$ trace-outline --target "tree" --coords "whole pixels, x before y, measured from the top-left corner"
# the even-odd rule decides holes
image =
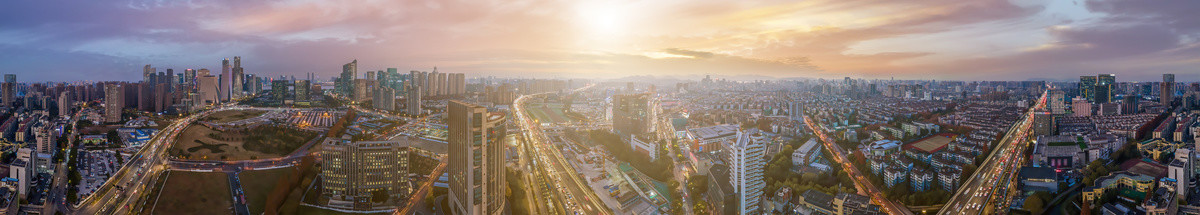
[[[1040,214],[1044,211],[1045,203],[1041,196],[1036,195],[1032,195],[1025,199],[1024,204],[1024,209],[1031,212],[1033,214]]]

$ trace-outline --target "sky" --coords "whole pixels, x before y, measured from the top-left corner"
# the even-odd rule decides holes
[[[1078,75],[1116,74],[1119,81],[1160,81],[1162,73],[1174,73],[1179,81],[1200,81],[1200,3],[1196,0],[911,0],[796,0],[776,1],[666,0],[644,1],[610,0],[448,0],[444,1],[372,0],[282,0],[269,1],[197,0],[140,0],[128,1],[8,0],[0,10],[0,73],[17,74],[20,81],[137,80],[145,63],[160,69],[220,68],[221,59],[241,55],[246,72],[271,77],[315,73],[324,80],[340,72],[342,64],[358,59],[360,71],[390,69],[467,73],[468,77],[488,76],[530,78],[615,78],[646,75],[695,79],[708,75],[737,78],[831,78],[975,80],[1078,80]]]

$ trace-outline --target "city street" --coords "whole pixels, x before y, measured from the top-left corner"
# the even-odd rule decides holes
[[[563,203],[557,206],[563,207],[570,213],[581,212],[585,214],[614,214],[590,188],[585,180],[579,177],[562,154],[560,150],[547,140],[548,138],[538,123],[524,113],[523,107],[527,99],[533,96],[540,96],[545,94],[522,95],[514,102],[513,111],[516,115],[516,120],[522,127],[524,131],[523,136],[535,148],[534,153],[539,160],[533,163],[541,166],[535,169],[541,170],[548,180],[554,181],[555,183],[538,182],[543,184],[530,184],[526,186],[531,189],[541,186],[547,186],[556,185],[556,194]],[[577,90],[586,89],[586,87]]]
[[[881,191],[861,174],[858,169],[853,166],[849,159],[845,155],[847,152],[842,149],[818,126],[808,116],[804,116],[804,121],[813,132],[819,137],[820,141],[833,155],[832,160],[841,165],[843,170],[847,173],[854,182],[859,194],[869,196],[875,204],[881,204],[881,211],[890,214],[914,214],[905,207],[886,198]]]
[[[1026,141],[1032,126],[1032,116],[1035,110],[1045,106],[1048,90],[1042,94],[1035,107],[1030,108],[1018,123],[1013,125],[989,156],[976,171],[963,185],[958,188],[954,195],[945,205],[939,214],[974,214],[997,213],[992,207],[1007,205],[1007,201],[995,201],[995,194],[1007,194],[1013,183],[1008,183],[1024,161],[1024,151],[1027,146]],[[1003,183],[1008,186],[999,187],[1000,183]]]

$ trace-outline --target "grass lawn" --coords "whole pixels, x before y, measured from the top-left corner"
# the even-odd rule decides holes
[[[221,132],[202,125],[191,125],[184,130],[168,152],[173,157],[194,160],[222,160],[226,161],[264,159],[285,156],[319,135],[314,132],[306,132],[285,128],[267,125],[261,126],[244,131],[231,131]]]
[[[157,203],[149,213],[154,214],[232,214],[232,201],[227,176],[223,173],[208,173],[192,172],[172,171],[158,197]]]
[[[239,176],[242,182],[243,189],[246,194],[246,201],[249,211],[253,214],[260,214],[264,213],[267,196],[275,186],[279,178],[291,173],[294,168],[278,168],[278,169],[247,171],[241,172]]]
[[[389,214],[387,213],[346,213],[330,210],[318,208],[307,206],[300,206],[300,207],[296,214],[299,215],[347,215],[351,214],[358,215],[363,215],[384,214]]]
[[[213,113],[205,117],[200,119],[200,121],[209,121],[217,123],[222,123],[231,122],[239,120],[247,119],[259,116],[267,112],[266,111],[256,110],[227,110]]]

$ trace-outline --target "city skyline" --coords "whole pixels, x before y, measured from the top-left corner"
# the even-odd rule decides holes
[[[1195,39],[1200,30],[1199,19],[1188,12],[1200,7],[1198,2],[1069,1],[960,1],[876,2],[869,1],[729,2],[660,1],[656,2],[550,2],[528,1],[458,5],[452,2],[415,2],[335,4],[321,1],[250,3],[211,1],[171,2],[112,1],[87,2],[19,1],[0,10],[4,28],[0,28],[0,71],[21,75],[21,82],[88,80],[138,80],[136,73],[146,63],[160,68],[220,70],[220,58],[245,56],[246,70],[264,77],[319,75],[322,79],[336,75],[341,64],[354,59],[363,60],[363,69],[427,70],[432,67],[473,77],[616,78],[643,75],[696,79],[705,75],[753,79],[805,77],[830,78],[976,80],[1039,80],[1076,81],[1079,74],[1116,74],[1119,81],[1157,81],[1163,73],[1177,74],[1180,82],[1198,81],[1200,64],[1193,58],[1200,48]]]

